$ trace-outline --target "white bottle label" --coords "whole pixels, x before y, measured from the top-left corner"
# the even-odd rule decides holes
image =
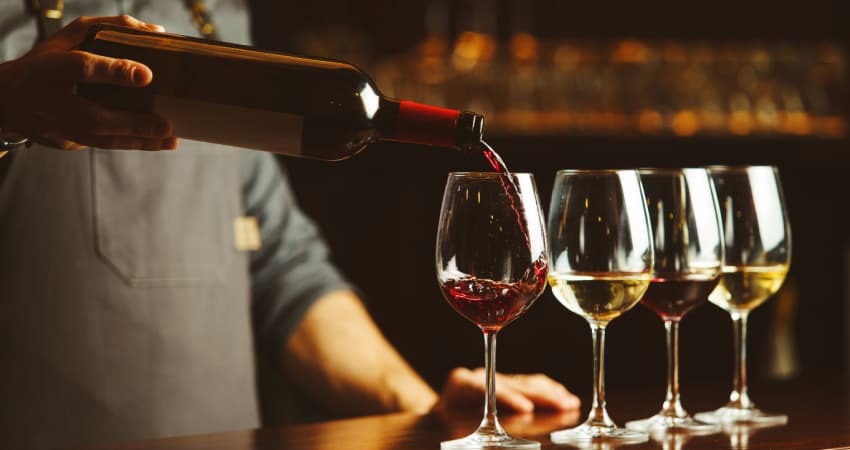
[[[170,121],[174,127],[176,136],[182,138],[297,156],[302,154],[301,140],[303,120],[302,116],[284,113],[161,95],[155,95],[153,111]]]

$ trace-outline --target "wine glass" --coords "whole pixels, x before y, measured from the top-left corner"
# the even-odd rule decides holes
[[[678,360],[678,333],[680,320],[690,311],[706,302],[709,295],[717,284],[723,261],[723,245],[717,200],[712,182],[707,171],[699,168],[682,169],[643,169],[639,171],[648,207],[653,234],[654,258],[652,282],[640,302],[660,317],[666,329],[667,357],[667,394],[660,412],[649,418],[628,422],[626,428],[644,431],[668,430],[698,434],[718,432],[720,426],[695,420],[683,408],[679,391]]]
[[[736,356],[733,389],[728,404],[714,411],[696,414],[698,420],[717,423],[742,422],[780,425],[787,422],[787,415],[767,413],[757,409],[747,394],[746,357],[746,326],[749,313],[779,290],[789,269],[791,252],[791,233],[785,210],[778,170],[771,166],[746,166],[742,167],[710,167],[710,174],[715,182],[725,238],[725,259],[719,284],[709,296],[711,302],[729,312],[733,321]]]
[[[620,428],[610,419],[605,407],[604,372],[604,344],[605,330],[608,323],[633,307],[640,299],[650,284],[653,259],[652,236],[643,192],[638,172],[633,170],[562,170],[557,173],[548,218],[549,245],[551,250],[551,265],[549,282],[557,299],[570,311],[586,319],[591,327],[593,339],[593,401],[589,417],[583,424],[571,429],[555,431],[550,436],[554,443],[593,444],[615,444],[638,443],[648,440],[648,433]]]
[[[436,259],[438,281],[444,297],[457,312],[480,328],[484,335],[486,386],[484,417],[477,431],[465,438],[442,442],[441,449],[518,448],[540,449],[540,443],[508,436],[498,421],[495,398],[495,367],[496,337],[499,330],[525,313],[545,289],[548,260],[544,223],[533,175],[524,173],[506,174],[484,172],[480,173],[450,173],[445,188],[437,237]]]

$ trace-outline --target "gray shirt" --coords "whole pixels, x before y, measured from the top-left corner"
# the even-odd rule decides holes
[[[95,149],[71,152],[35,147],[0,160],[4,175],[0,181],[0,408],[0,435],[14,449],[71,447],[93,443],[251,428],[259,425],[254,366],[255,342],[260,354],[279,359],[284,342],[315,299],[330,291],[350,287],[329,262],[327,249],[314,226],[297,207],[283,175],[272,155],[182,140],[178,152],[111,151]],[[35,39],[36,27],[19,0],[0,0],[0,62],[23,55]],[[128,12],[145,21],[163,24],[170,32],[196,34],[181,1],[123,1]],[[247,42],[247,19],[240,0],[210,2],[223,40]],[[263,246],[251,253],[236,247],[234,222],[242,216],[256,216]],[[117,14],[114,3],[96,0],[66,1],[67,17]]]

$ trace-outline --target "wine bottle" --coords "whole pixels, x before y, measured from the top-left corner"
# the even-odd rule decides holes
[[[79,85],[77,94],[112,108],[159,114],[171,122],[178,137],[323,160],[339,160],[353,156],[373,141],[388,140],[454,148],[479,152],[484,117],[475,113],[392,99],[383,96],[366,73],[349,63],[260,50],[256,48],[165,33],[157,33],[102,24],[93,28],[82,45],[82,50],[110,57],[131,59],[147,65],[155,75],[152,83],[142,89],[95,84]]]

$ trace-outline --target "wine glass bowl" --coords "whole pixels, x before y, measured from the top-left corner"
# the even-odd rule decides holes
[[[746,325],[750,311],[762,304],[779,290],[788,271],[791,257],[791,232],[785,208],[778,170],[771,166],[753,166],[731,167],[717,166],[709,169],[716,186],[724,234],[725,259],[718,285],[710,295],[709,300],[729,313],[733,322],[735,353],[735,369],[732,390],[729,401],[725,406],[713,411],[697,414],[697,418],[704,421],[725,424],[732,422],[781,425],[787,422],[787,415],[762,412],[754,405],[748,394],[746,364]]]
[[[723,260],[723,243],[718,206],[714,187],[707,171],[699,168],[680,169],[640,169],[640,173],[653,232],[654,260],[652,282],[640,302],[661,317],[666,330],[667,352],[667,391],[665,400],[660,411],[651,417],[626,423],[628,428],[651,432],[666,431],[677,433],[707,434],[719,431],[721,427],[692,419],[682,405],[679,391],[678,358],[678,333],[680,320],[692,310],[705,303],[718,282]]]
[[[507,176],[489,172],[477,173],[450,173],[442,208],[445,216],[441,217],[437,252],[439,285],[448,302],[458,313],[483,329],[497,330],[523,315],[545,289],[548,259],[545,244],[545,232],[532,174],[512,174],[514,182],[506,182]]]
[[[460,278],[449,278],[440,282],[444,296],[455,311],[481,328],[488,330],[498,330],[519,317],[525,313],[539,295],[539,284],[545,285],[545,276],[543,283],[533,282],[498,282],[488,279],[483,279],[473,276],[464,276]]]
[[[540,443],[509,436],[500,425],[496,414],[495,391],[495,354],[496,336],[499,330],[525,313],[545,289],[548,264],[545,228],[534,179],[531,174],[503,174],[491,172],[450,173],[444,193],[437,237],[436,259],[438,282],[444,297],[454,310],[480,328],[485,337],[485,415],[477,431],[467,437],[441,443],[442,449],[519,448],[540,448]]]
[[[777,292],[783,283],[789,268],[787,264],[780,263],[763,266],[728,266],[724,267],[723,282],[708,296],[712,303],[731,313],[739,314],[750,311],[759,306]]]
[[[578,427],[552,432],[550,436],[553,442],[583,445],[590,443],[602,445],[636,443],[647,441],[649,434],[617,427],[605,409],[604,370],[604,337],[607,324],[636,305],[650,284],[653,253],[651,234],[643,192],[638,173],[632,170],[565,170],[557,172],[548,217],[548,228],[551,257],[549,283],[557,300],[570,311],[584,318],[590,326],[593,338],[594,359],[593,376],[593,401],[588,419]]]

